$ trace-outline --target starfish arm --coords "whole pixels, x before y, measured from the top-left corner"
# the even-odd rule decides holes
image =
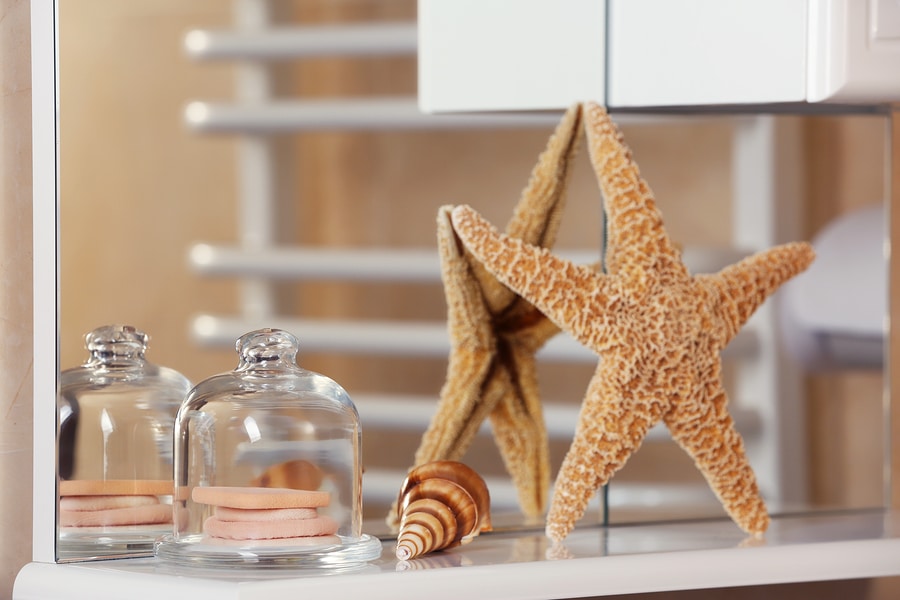
[[[523,298],[530,302],[562,329],[567,331],[582,343],[599,353],[607,346],[606,336],[612,320],[608,308],[613,301],[608,294],[605,276],[595,272],[588,267],[579,266],[555,256],[545,249],[529,245],[521,241],[501,234],[471,208],[467,206],[458,206],[453,210],[452,217],[455,230],[470,252],[495,276]]]
[[[657,207],[651,190],[641,175],[623,136],[604,108],[593,102],[585,106],[585,118],[591,162],[604,197],[608,233],[606,257],[607,272],[623,278],[639,291],[641,281],[663,270],[674,269],[686,277],[687,271],[680,259],[680,253],[666,232],[661,214]]]
[[[690,455],[729,515],[741,529],[749,533],[760,534],[768,528],[769,516],[759,492],[755,476],[745,453],[743,442],[726,407],[727,397],[719,379],[715,377],[708,380],[700,393],[709,397],[709,401],[697,402],[682,401],[674,404],[672,410],[664,416],[664,420],[676,442]]]
[[[587,390],[573,441],[564,459],[557,476],[546,524],[546,535],[556,542],[561,542],[572,530],[578,520],[582,517],[591,498],[601,486],[605,485],[639,447],[649,430],[661,418],[662,406],[659,402],[640,401],[629,393],[631,386],[618,381],[609,367],[604,368],[605,359],[599,366]]]
[[[548,142],[536,165],[506,228],[506,234],[534,245],[549,247],[554,244],[561,217],[572,161],[576,153],[582,133],[582,111],[580,105],[574,105],[567,110]]]
[[[482,391],[496,354],[496,338],[490,315],[484,303],[478,282],[474,279],[450,221],[450,207],[441,207],[438,217],[438,243],[448,314],[448,332],[451,345],[446,382],[441,391],[437,411],[423,438],[415,459],[417,465],[430,460],[458,458],[464,451],[493,406],[484,406]],[[457,456],[449,456],[452,450]]]
[[[480,349],[492,353],[495,346],[495,336],[491,326],[491,315],[484,301],[479,281],[473,276],[470,264],[461,241],[455,232],[451,218],[453,206],[443,206],[438,210],[437,223],[437,242],[441,268],[441,275],[447,306],[448,331],[452,350]]]
[[[580,103],[568,109],[548,141],[531,174],[528,184],[523,191],[506,228],[506,234],[530,244],[550,248],[555,242],[565,202],[567,185],[571,169],[571,163],[576,153],[582,133],[582,112]],[[488,306],[493,314],[498,314],[519,298],[483,268],[479,261],[471,261],[473,270],[480,283]]]
[[[414,459],[414,466],[437,460],[459,460],[468,448],[483,422],[495,407],[500,398],[499,394],[486,394],[487,383],[492,377],[490,360],[483,354],[461,354],[449,360],[447,382],[442,386],[436,411],[421,440]]]
[[[550,339],[560,332],[560,328],[538,309],[529,304],[529,310],[516,311],[516,314],[503,319],[504,325],[516,331],[515,335],[517,344],[535,353]]]
[[[446,382],[441,391],[436,411],[420,442],[414,458],[414,466],[435,460],[446,459],[458,459],[465,451],[484,420],[493,409],[499,397],[488,398],[483,395],[483,386],[489,375],[496,352],[496,340],[487,308],[484,304],[479,285],[471,273],[468,262],[450,223],[449,215],[450,207],[442,207],[438,214],[438,246],[441,263],[441,273],[448,307],[448,330],[450,345]],[[392,507],[386,521],[394,528],[397,524],[396,507]]]
[[[550,483],[549,449],[537,378],[535,374],[533,353],[529,349],[510,346],[507,352],[501,351],[502,363],[508,365],[498,369],[496,375],[488,383],[489,387],[497,386],[500,390],[500,399],[490,415],[493,434],[506,468],[517,490],[519,504],[526,517],[536,518],[544,514]],[[493,390],[485,390],[491,395]]]
[[[448,365],[447,380],[440,393],[437,409],[421,439],[414,456],[412,467],[439,460],[460,460],[477,433],[481,425],[495,407],[500,398],[499,394],[488,395],[484,393],[484,382],[490,380],[491,361],[487,355],[461,353],[451,357]],[[386,523],[393,532],[399,529],[398,503],[395,499],[388,512]]]
[[[796,242],[775,247],[753,255],[712,275],[696,275],[697,281],[714,289],[723,322],[724,339],[718,341],[723,347],[735,336],[761,304],[785,282],[806,269],[814,260],[815,254],[811,245],[804,242]]]
[[[517,295],[517,301],[500,318],[498,326],[501,331],[513,332],[514,342],[517,346],[527,349],[533,354],[542,348],[546,342],[560,332],[560,328],[537,308]],[[594,263],[589,266],[595,273],[600,267],[599,263]]]

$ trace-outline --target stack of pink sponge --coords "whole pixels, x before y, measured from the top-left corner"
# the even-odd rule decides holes
[[[168,496],[172,494],[173,482],[165,480],[65,480],[60,482],[59,525],[63,527],[118,527],[172,523],[172,505],[161,501],[160,496]]]
[[[214,514],[206,519],[203,525],[203,532],[211,538],[225,540],[279,541],[285,544],[290,544],[296,541],[303,543],[334,535],[340,526],[333,518],[319,514],[318,509],[329,505],[330,497],[329,492],[301,490],[282,488],[205,486],[193,488],[192,501],[216,507]],[[338,539],[326,540],[330,543]]]

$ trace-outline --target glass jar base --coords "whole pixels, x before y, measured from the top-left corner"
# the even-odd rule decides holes
[[[163,529],[156,525],[145,525],[141,526],[108,526],[86,527],[60,527],[57,548],[60,561],[88,557],[152,556],[155,542],[160,536],[171,532],[171,525]]]
[[[382,542],[377,538],[364,534],[358,538],[330,536],[320,544],[313,538],[309,538],[300,543],[282,543],[274,541],[234,540],[219,540],[200,534],[177,538],[170,534],[159,539],[155,545],[155,555],[162,561],[208,568],[291,569],[329,569],[354,567],[379,558],[382,552]]]

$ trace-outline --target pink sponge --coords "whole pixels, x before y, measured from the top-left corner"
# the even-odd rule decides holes
[[[98,510],[92,510],[74,511],[61,509],[59,514],[60,526],[67,527],[114,526],[127,526],[172,523],[172,505],[158,503],[158,504]]]
[[[281,488],[211,486],[193,488],[191,496],[195,502],[215,507],[215,514],[204,521],[203,532],[212,539],[227,540],[283,540],[287,545],[298,538],[333,537],[340,525],[331,517],[318,514],[318,508],[328,506],[331,497],[327,492]]]
[[[269,520],[251,521],[224,521],[215,516],[211,516],[204,523],[204,530],[208,535],[219,538],[232,539],[256,540],[332,535],[337,532],[338,526],[337,522],[328,516],[282,521]]]
[[[254,509],[245,509],[233,508],[222,506],[217,506],[215,512],[216,517],[222,521],[254,522],[261,521],[305,520],[314,518],[318,516],[317,508]]]
[[[328,506],[330,499],[328,492],[291,489],[285,488],[210,486],[193,487],[192,494],[192,499],[196,502],[209,505],[248,509],[298,508],[319,507]]]
[[[62,527],[110,527],[165,524],[172,523],[172,505],[161,501],[159,496],[171,495],[173,486],[171,481],[165,480],[66,480],[60,482],[59,522]]]

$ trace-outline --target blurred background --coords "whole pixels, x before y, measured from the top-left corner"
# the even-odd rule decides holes
[[[188,31],[346,25],[415,24],[415,0],[285,0],[269,2],[266,14],[254,13],[256,3],[209,0],[84,0],[60,3],[61,368],[84,362],[83,334],[103,324],[128,323],[151,335],[148,360],[180,370],[195,383],[238,365],[226,324],[245,331],[280,323],[339,324],[334,338],[353,338],[356,323],[427,324],[439,333],[447,311],[437,271],[419,281],[316,277],[307,274],[333,250],[435,252],[436,212],[444,204],[471,204],[499,227],[505,224],[559,115],[543,115],[521,126],[432,126],[407,114],[398,122],[381,122],[361,103],[356,126],[317,123],[315,115],[266,121],[289,101],[304,109],[338,106],[342,99],[416,98],[415,30],[402,30],[390,55],[280,57],[270,60],[212,59],[185,47]],[[810,366],[786,353],[773,368],[798,386],[790,398],[777,398],[741,373],[742,352],[727,360],[728,390],[752,452],[766,453],[768,427],[797,444],[781,459],[795,463],[798,492],[779,504],[779,489],[765,490],[781,511],[882,506],[884,501],[884,379],[880,364]],[[735,212],[736,139],[748,118],[719,115],[621,116],[622,127],[643,174],[655,192],[671,235],[686,248],[699,248],[703,264],[726,263],[745,249]],[[402,353],[304,343],[306,329],[299,328],[301,366],[337,379],[355,398],[364,422],[365,516],[381,520],[432,412],[445,376],[446,356],[439,351]],[[864,207],[880,206],[885,195],[885,120],[877,115],[775,116],[778,179],[793,239],[813,239],[832,224]],[[662,434],[645,445],[613,481],[610,516],[614,522],[723,514],[688,458]],[[591,356],[540,362],[542,391],[552,404],[554,473],[572,437],[573,418],[596,363]],[[556,247],[600,255],[602,225],[600,195],[584,150],[579,154]],[[249,249],[261,256],[255,273],[214,277],[189,260],[198,244]],[[216,127],[188,121],[186,107],[198,101],[260,109]],[[294,259],[297,276],[264,277],[267,249],[304,248],[312,264],[307,270]],[[498,483],[505,474],[489,433],[480,436],[465,458]],[[413,425],[389,426],[399,413],[413,415]],[[782,415],[755,415],[781,405],[792,407]],[[875,288],[858,290],[859,297],[881,293]],[[373,334],[359,326],[359,339]]]

